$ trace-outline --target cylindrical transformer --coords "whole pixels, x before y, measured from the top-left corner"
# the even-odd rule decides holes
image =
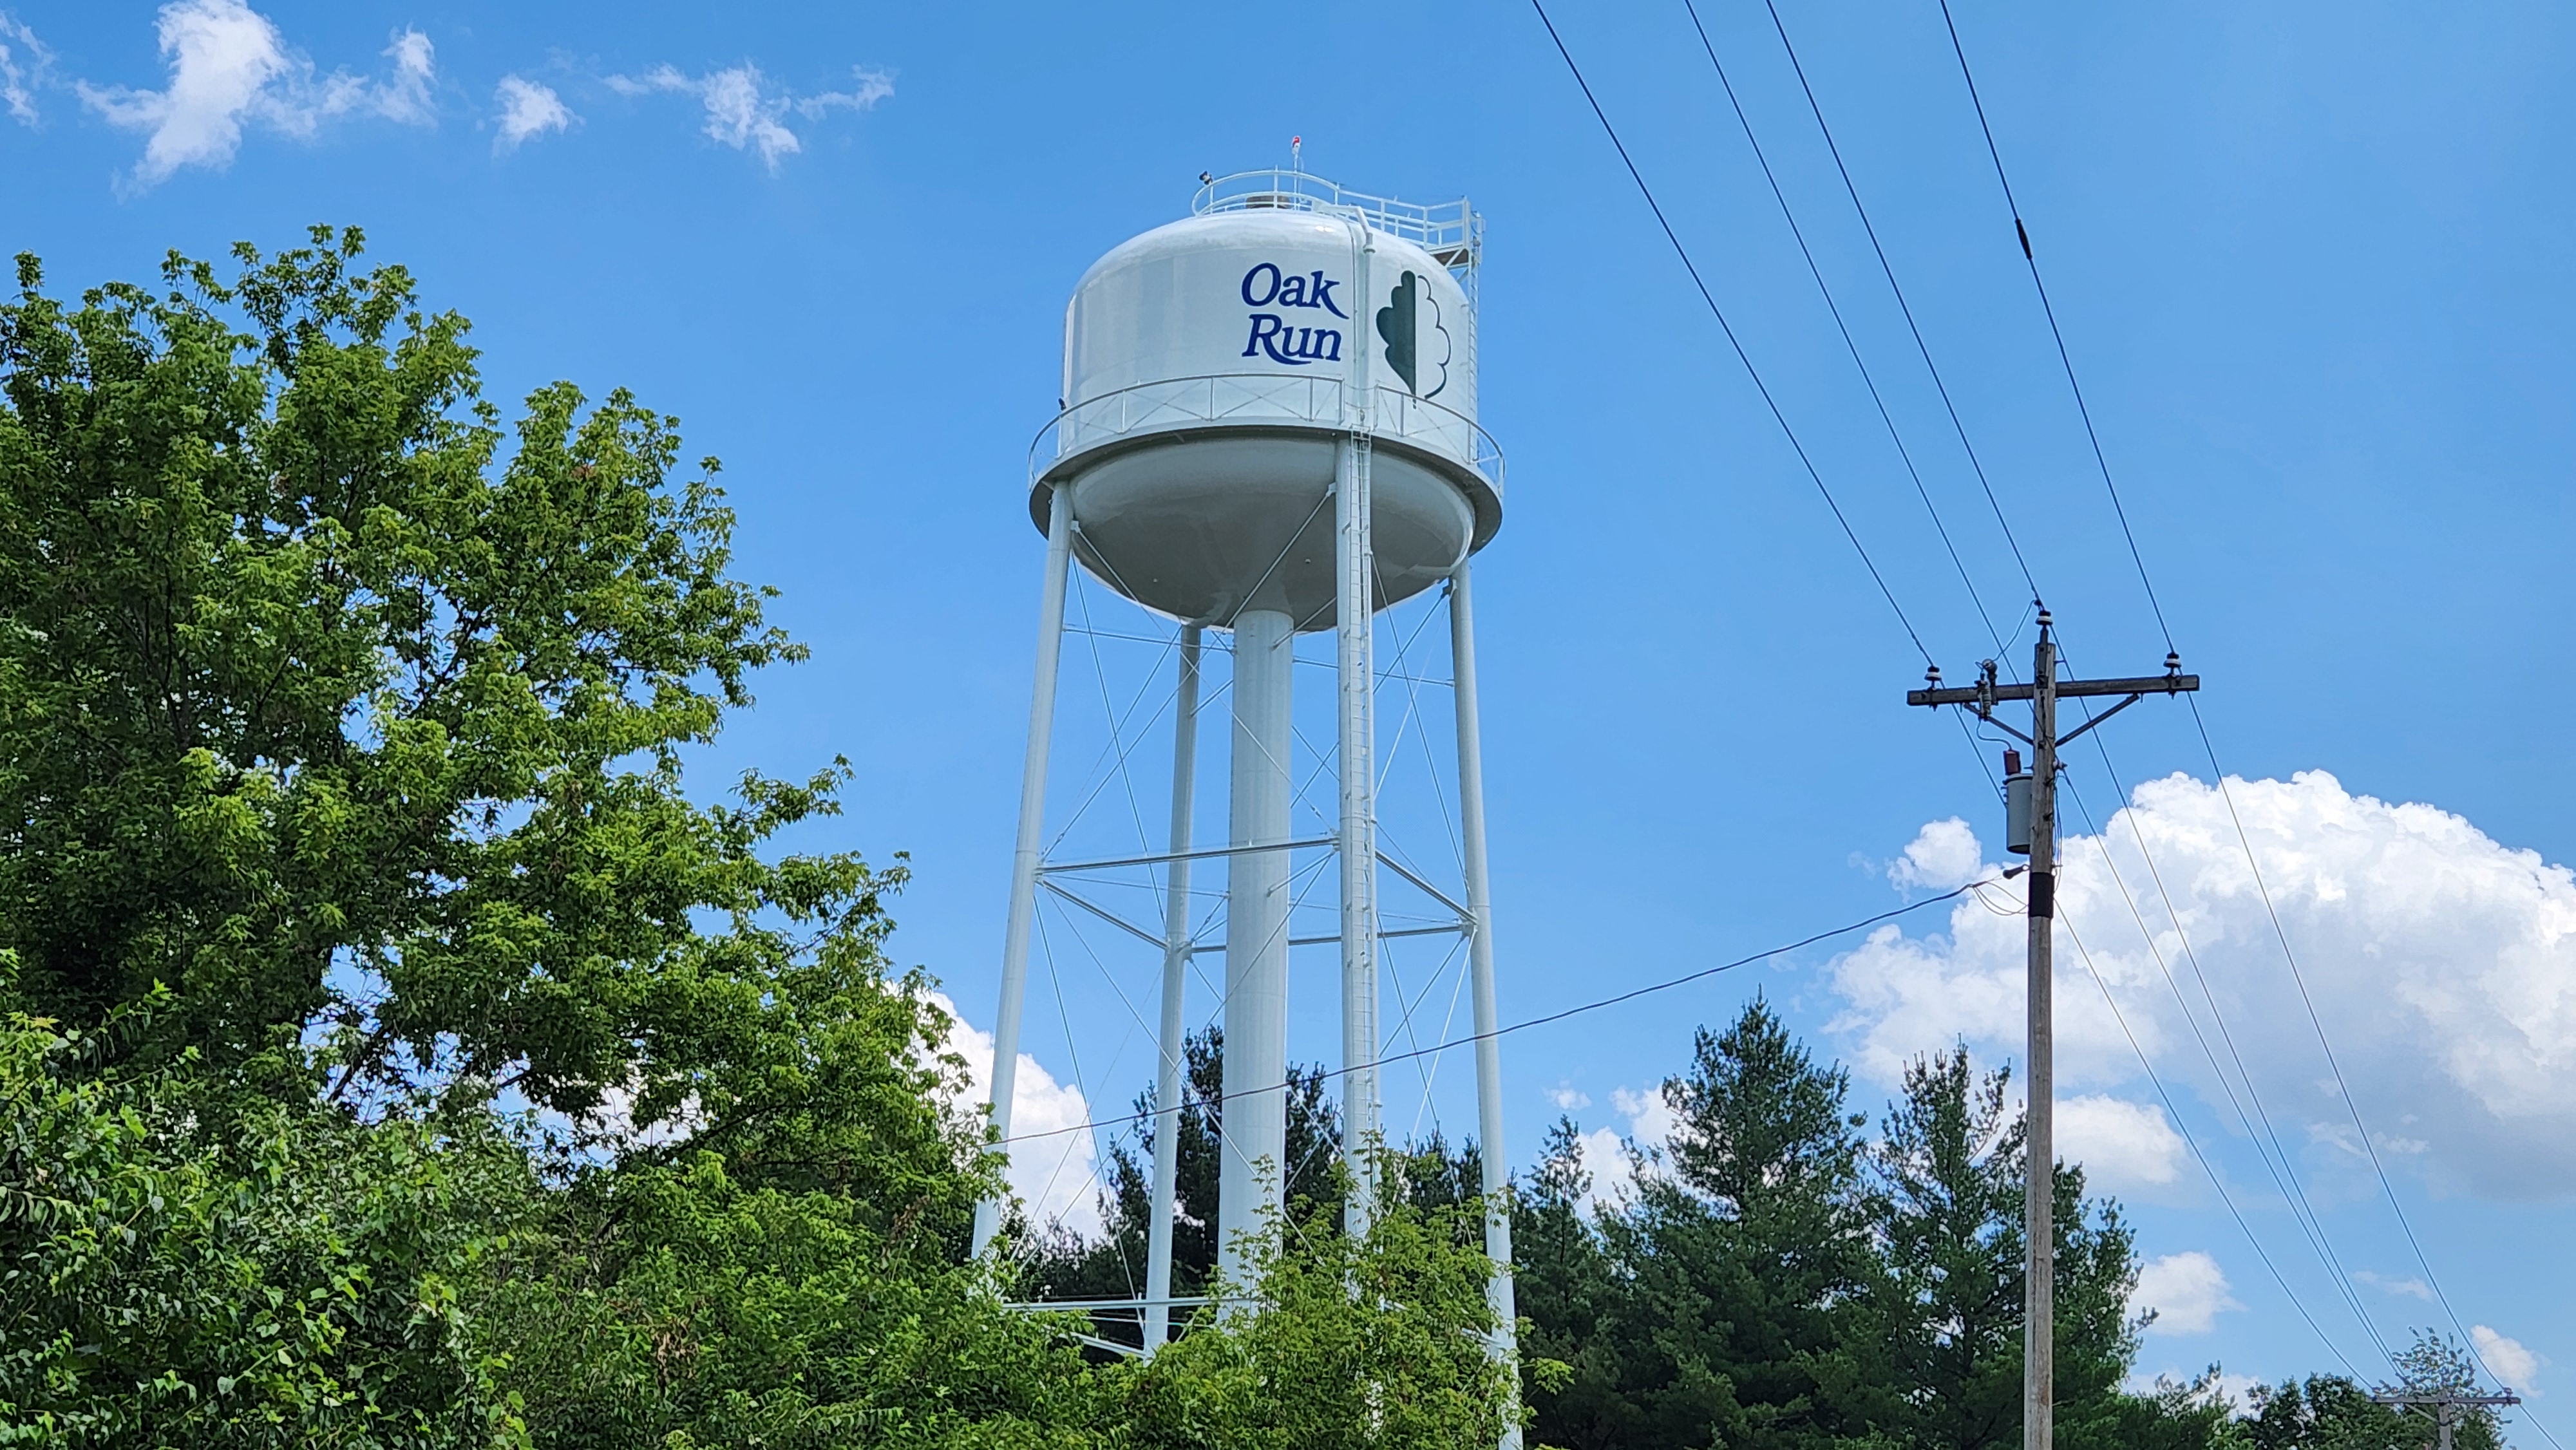
[[[2005,758],[2004,798],[2006,815],[2005,844],[2008,853],[2028,855],[2031,849],[2032,814],[2032,775],[2023,765],[2018,751],[2006,750]]]

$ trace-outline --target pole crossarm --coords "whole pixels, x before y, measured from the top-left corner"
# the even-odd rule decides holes
[[[2060,698],[2121,695],[2174,694],[2199,691],[2202,680],[2195,674],[2170,674],[2158,676],[2059,682],[2054,693]],[[1972,705],[2011,701],[2028,701],[2034,699],[2034,686],[2026,684],[1916,689],[1907,692],[1906,703],[1910,706]]]
[[[1906,692],[1909,707],[1967,706],[1983,721],[2033,747],[2027,775],[2011,750],[2007,750],[2006,819],[2027,834],[2008,848],[2029,853],[2026,917],[2026,1024],[2024,1140],[2026,1159],[2022,1450],[2054,1450],[2056,1316],[2053,945],[2058,837],[2056,786],[2061,747],[2149,695],[2171,696],[2199,691],[2200,677],[2182,673],[2179,653],[2168,652],[2163,675],[2091,680],[2061,679],[2051,616],[2044,606],[2039,608],[2030,684],[2003,684],[1995,660],[1983,660],[1974,686],[1944,687],[1937,664],[1926,671],[1926,687]],[[2116,697],[2120,702],[2062,737],[2056,726],[2060,699]],[[2026,702],[2031,712],[2028,734],[1996,718],[1996,707],[2005,702]]]
[[[2502,1407],[2517,1406],[2522,1403],[2521,1397],[2508,1391],[2493,1395],[2479,1395],[2443,1392],[2393,1392],[2374,1393],[2369,1397],[2376,1403],[2400,1406],[2423,1406]]]
[[[2456,1428],[2468,1418],[2463,1412],[2472,1409],[2521,1405],[2521,1399],[2508,1389],[2496,1395],[2473,1394],[2455,1391],[2376,1391],[2369,1397],[2376,1403],[2403,1408],[2426,1408],[2432,1410],[2437,1430],[2436,1450],[2454,1450]]]

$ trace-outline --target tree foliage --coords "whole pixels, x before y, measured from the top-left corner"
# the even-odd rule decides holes
[[[789,954],[766,912],[824,929],[863,910],[874,881],[853,856],[764,861],[755,848],[784,826],[833,810],[834,771],[799,784],[747,777],[737,803],[702,809],[681,792],[680,748],[710,740],[756,668],[802,652],[761,617],[765,592],[727,575],[731,521],[707,463],[683,477],[676,424],[617,391],[594,407],[568,382],[536,390],[511,429],[482,395],[463,317],[424,309],[404,268],[359,269],[360,236],[326,229],[273,259],[242,245],[231,277],[172,254],[161,291],[109,283],[70,306],[46,294],[35,258],[19,258],[20,299],[0,309],[0,945],[17,950],[26,1002],[69,1023],[92,1023],[161,982],[174,994],[157,1025],[224,1067],[265,1058],[291,1082],[309,1028],[344,1029],[333,1093],[411,1087],[428,1075],[506,1081],[531,1102],[577,1114],[626,1089],[644,1120],[673,1108],[758,1028],[757,978]],[[733,931],[701,932],[699,912],[731,915]]]
[[[358,233],[321,229],[273,258],[242,246],[228,271],[172,255],[157,289],[113,283],[61,301],[26,256],[0,334],[0,1442],[72,1446],[1081,1446],[1246,1444],[1279,1400],[1279,1377],[1338,1376],[1300,1423],[1329,1443],[1431,1445],[1499,1425],[1505,1380],[1485,1356],[1481,1264],[1441,1216],[1395,1201],[1366,1242],[1298,1238],[1265,1260],[1262,1280],[1151,1367],[1086,1359],[1073,1320],[1012,1309],[1012,1269],[963,1254],[971,1205],[1001,1185],[925,979],[888,962],[889,903],[906,878],[848,853],[781,853],[780,833],[836,814],[844,765],[792,781],[748,774],[714,804],[688,791],[683,759],[750,700],[751,675],[804,653],[761,614],[769,591],[734,579],[715,461],[683,469],[677,423],[617,391],[595,404],[566,382],[529,393],[510,423],[482,395],[464,318],[425,307],[403,268],[363,268]]]
[[[1146,1279],[1153,1180],[1154,1089],[1138,1092],[1131,1109],[1142,1126],[1135,1144],[1116,1142],[1107,1154],[1100,1205],[1104,1228],[1095,1238],[1072,1234],[1058,1225],[1017,1224],[1026,1286],[1040,1298],[1076,1299],[1141,1296]],[[1173,1217],[1173,1294],[1195,1298],[1207,1292],[1219,1259],[1217,1200],[1221,1166],[1223,1034],[1213,1026],[1188,1034],[1184,1047],[1183,1093],[1178,1115],[1175,1184],[1179,1210]],[[1298,1222],[1316,1214],[1338,1217],[1343,1194],[1340,1174],[1341,1120],[1319,1067],[1291,1065],[1286,1100],[1286,1212]],[[1131,1315],[1099,1317],[1097,1331],[1122,1343],[1141,1344],[1141,1324]]]
[[[1723,1032],[1699,1032],[1690,1069],[1663,1088],[1676,1125],[1664,1152],[1641,1151],[1627,1183],[1593,1184],[1574,1123],[1558,1124],[1515,1212],[1519,1305],[1529,1319],[1524,1362],[1562,1361],[1571,1371],[1555,1384],[1527,1377],[1538,1441],[1581,1450],[1612,1446],[2001,1447],[2020,1442],[2024,1152],[2003,1073],[1976,1073],[1963,1050],[1916,1062],[1871,1140],[1842,1068],[1817,1063],[1759,999]],[[2135,1354],[2133,1242],[2114,1205],[2087,1198],[2080,1169],[2058,1168],[2058,1439],[2068,1446],[2205,1445],[2225,1416],[2202,1387],[2143,1397],[2121,1389]]]
[[[274,257],[240,246],[228,269],[171,255],[157,289],[116,282],[60,300],[29,256],[0,315],[0,1443],[54,1446],[643,1447],[1447,1447],[1496,1443],[1519,1375],[1539,1440],[1567,1447],[1981,1450],[2018,1441],[2023,1140],[2004,1079],[1951,1052],[1916,1063],[1872,1135],[1841,1068],[1812,1057],[1764,1003],[1695,1040],[1690,1068],[1664,1086],[1677,1131],[1617,1184],[1593,1184],[1568,1121],[1515,1195],[1520,1363],[1494,1358],[1478,1145],[1431,1137],[1381,1154],[1366,1232],[1345,1231],[1338,1122],[1318,1069],[1292,1083],[1285,1205],[1241,1284],[1215,1278],[1221,1042],[1193,1039],[1181,1112],[1177,1289],[1219,1299],[1149,1361],[1099,1352],[1108,1321],[1026,1311],[1013,1298],[1132,1293],[1153,1214],[1149,1152],[1113,1150],[1100,1240],[1022,1224],[1016,1261],[966,1256],[970,1209],[1002,1180],[925,976],[895,969],[886,946],[906,868],[782,844],[839,812],[845,764],[694,795],[683,766],[800,646],[763,618],[769,591],[735,578],[716,462],[684,467],[676,419],[559,381],[503,410],[484,398],[464,318],[426,306],[402,267],[363,267],[359,234],[325,228]],[[2375,1450],[2426,1428],[2344,1380],[2285,1381],[2232,1420],[2204,1382],[2132,1394],[2134,1243],[2117,1209],[2058,1171],[2058,1426],[2068,1448]],[[2415,1388],[2471,1384],[2462,1351],[2427,1337],[2402,1366]],[[2461,1427],[2465,1450],[2502,1443],[2485,1413]]]

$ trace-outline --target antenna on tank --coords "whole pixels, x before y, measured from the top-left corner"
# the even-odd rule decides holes
[[[1292,136],[1292,171],[1302,173],[1302,136]]]

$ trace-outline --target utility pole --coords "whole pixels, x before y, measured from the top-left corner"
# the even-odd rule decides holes
[[[2508,1390],[2495,1395],[2474,1394],[2456,1391],[2395,1391],[2375,1393],[2370,1397],[2377,1403],[2401,1407],[2412,1406],[2431,1407],[2435,1412],[2439,1450],[2453,1450],[2454,1428],[2470,1409],[2519,1405],[2522,1400]]]
[[[2181,674],[2179,655],[2169,651],[2163,676],[2083,681],[2060,681],[2050,613],[2041,607],[2030,685],[1999,685],[1995,660],[1984,661],[1977,686],[1944,689],[1937,664],[1927,671],[1927,688],[1907,692],[1909,706],[1968,706],[1984,721],[2030,744],[2035,752],[2028,784],[2027,984],[2025,1278],[2024,1450],[2053,1450],[2053,1283],[2054,1261],[2053,1047],[2052,963],[2056,843],[2055,779],[2059,749],[2151,692],[2169,695],[2199,689],[2198,676]],[[2126,695],[2120,703],[2061,738],[2056,728],[2056,703],[2060,698]],[[2033,728],[2026,734],[1994,718],[1994,707],[2004,701],[2029,701]]]

